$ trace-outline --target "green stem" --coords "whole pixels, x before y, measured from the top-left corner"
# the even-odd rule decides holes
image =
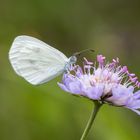
[[[85,139],[89,132],[93,123],[98,112],[101,106],[102,105],[98,102],[94,102],[94,108],[89,119],[86,127],[84,131],[80,140],[85,140]]]

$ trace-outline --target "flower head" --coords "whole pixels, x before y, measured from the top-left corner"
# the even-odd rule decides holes
[[[125,107],[134,111],[138,114],[140,115],[140,111],[137,109],[140,109],[140,90],[134,92],[136,88],[140,88],[140,83],[135,75],[135,74],[129,72],[127,66],[121,66],[119,63],[119,59],[113,59],[111,63],[107,62],[105,62],[105,57],[101,55],[97,55],[97,60],[93,63],[94,62],[89,62],[85,57],[84,60],[84,64],[83,68],[78,65],[73,65],[68,72],[63,75],[62,83],[58,83],[59,86],[64,90],[72,94],[77,95],[83,96],[91,100],[96,100],[103,104],[103,103],[107,103],[116,106],[121,106]]]

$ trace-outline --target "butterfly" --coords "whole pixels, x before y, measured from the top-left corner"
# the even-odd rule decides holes
[[[57,76],[63,73],[69,69],[71,65],[75,64],[77,60],[77,58],[76,56],[82,54],[80,53],[86,51],[86,50],[73,54],[70,58],[66,57],[63,53],[47,44],[40,40],[30,36],[22,35],[16,37],[13,42],[9,52],[9,59],[12,66],[14,70],[17,74],[25,79],[25,80],[34,85],[39,85],[47,82],[51,80]]]

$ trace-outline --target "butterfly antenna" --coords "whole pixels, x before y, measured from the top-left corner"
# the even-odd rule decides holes
[[[83,53],[88,52],[86,51],[96,52],[92,49],[86,49],[84,50],[83,50],[79,52],[74,53],[73,56],[79,56]]]

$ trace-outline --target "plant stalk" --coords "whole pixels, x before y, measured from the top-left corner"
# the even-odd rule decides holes
[[[82,135],[80,140],[85,140],[85,139],[87,136],[91,128],[97,114],[102,104],[101,104],[98,102],[94,102],[94,108],[91,114],[85,129]]]

